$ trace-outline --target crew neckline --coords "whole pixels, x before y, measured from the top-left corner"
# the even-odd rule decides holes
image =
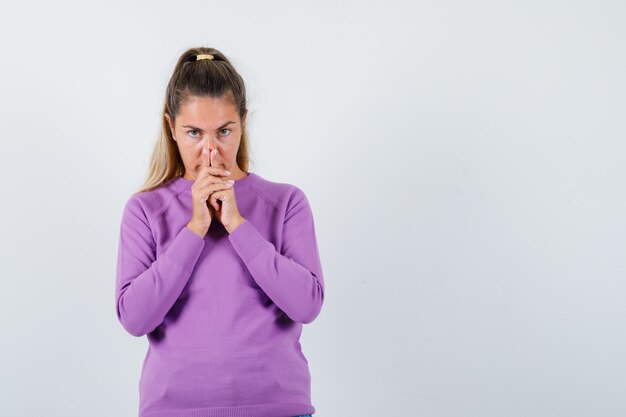
[[[172,179],[172,187],[178,191],[191,190],[191,186],[194,184],[195,180],[191,180],[187,179],[182,176],[178,176]],[[240,179],[235,180],[233,187],[235,189],[239,188],[248,184],[258,176],[254,172],[247,172],[246,176]]]

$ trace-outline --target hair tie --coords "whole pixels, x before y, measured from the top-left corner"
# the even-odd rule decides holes
[[[197,54],[196,57],[196,61],[202,60],[204,59],[213,60],[214,58],[214,56],[210,54]]]

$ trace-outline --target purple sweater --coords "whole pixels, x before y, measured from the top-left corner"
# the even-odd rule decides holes
[[[303,191],[291,184],[271,182],[250,171],[247,176],[235,182],[233,186],[239,211],[244,220],[230,235],[218,220],[214,219],[206,236],[202,239],[185,225],[191,220],[191,186],[195,181],[177,177],[156,189],[131,196],[124,207],[121,221],[115,292],[117,317],[126,331],[135,336],[147,335],[149,343],[139,382],[139,417],[289,417],[316,412],[310,398],[310,372],[299,339],[304,323],[311,323],[319,314],[324,300],[324,283],[311,209]]]

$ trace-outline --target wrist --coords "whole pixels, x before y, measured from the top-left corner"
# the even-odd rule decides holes
[[[190,222],[185,226],[188,228],[201,238],[205,238],[204,237],[208,231],[208,228],[206,227],[199,226],[193,223],[194,222]]]
[[[246,220],[246,219],[241,216],[239,216],[239,218],[231,224],[230,223],[226,229],[230,235],[238,226]]]

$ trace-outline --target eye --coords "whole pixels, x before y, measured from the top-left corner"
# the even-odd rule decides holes
[[[221,131],[229,131],[230,133],[231,130],[226,128],[222,128],[224,129],[221,129]],[[228,135],[226,134],[224,135],[222,136],[224,136]]]
[[[192,138],[196,138],[199,137],[195,135],[191,135],[192,132],[196,132],[196,133],[199,131],[195,130],[190,130],[187,132]]]

